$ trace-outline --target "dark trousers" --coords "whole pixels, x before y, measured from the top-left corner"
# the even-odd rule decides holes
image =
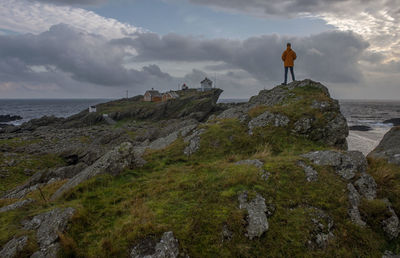
[[[284,84],[287,84],[287,78],[288,72],[288,68],[290,68],[291,76],[292,76],[292,80],[295,81],[295,77],[293,67],[285,67],[285,77]]]

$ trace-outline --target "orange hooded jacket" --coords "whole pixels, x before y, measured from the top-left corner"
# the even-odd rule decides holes
[[[295,52],[292,50],[290,46],[288,46],[286,50],[283,52],[282,57],[282,61],[284,62],[284,66],[287,67],[293,67],[294,65],[294,59],[295,61],[297,57]]]

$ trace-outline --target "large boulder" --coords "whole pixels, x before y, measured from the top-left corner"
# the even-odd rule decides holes
[[[398,127],[394,127],[387,133],[385,135],[379,144],[372,152],[368,154],[368,157],[377,158],[381,158],[385,159],[390,163],[400,165],[400,126],[396,126]]]
[[[341,113],[338,101],[331,98],[328,89],[320,83],[308,79],[306,80],[293,82],[287,85],[279,85],[269,90],[261,90],[257,96],[253,96],[249,102],[229,107],[215,118],[220,119],[237,119],[243,123],[247,123],[249,130],[249,134],[253,134],[254,128],[267,126],[284,127],[292,133],[296,135],[300,135],[313,141],[321,142],[327,145],[346,150],[347,146],[348,127],[346,119]],[[306,91],[310,91],[313,93],[308,95]],[[290,108],[283,108],[290,105]],[[256,111],[264,111],[259,113]]]

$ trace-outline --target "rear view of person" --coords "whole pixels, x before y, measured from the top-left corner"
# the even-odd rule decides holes
[[[282,57],[282,61],[284,62],[285,74],[283,86],[287,84],[287,78],[288,70],[290,67],[291,77],[292,75],[292,80],[295,81],[294,70],[293,72],[294,63],[294,59],[295,61],[297,57],[295,52],[291,49],[291,43],[287,43],[287,49],[283,52]]]

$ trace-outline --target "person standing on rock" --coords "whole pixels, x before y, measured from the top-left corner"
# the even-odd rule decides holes
[[[285,72],[284,83],[281,84],[286,85],[287,83],[287,78],[288,70],[290,67],[291,77],[292,75],[292,80],[295,81],[294,70],[293,71],[294,63],[294,59],[295,61],[297,57],[295,52],[291,49],[291,43],[287,43],[287,49],[283,52],[282,56],[282,60],[284,63],[284,68]]]

